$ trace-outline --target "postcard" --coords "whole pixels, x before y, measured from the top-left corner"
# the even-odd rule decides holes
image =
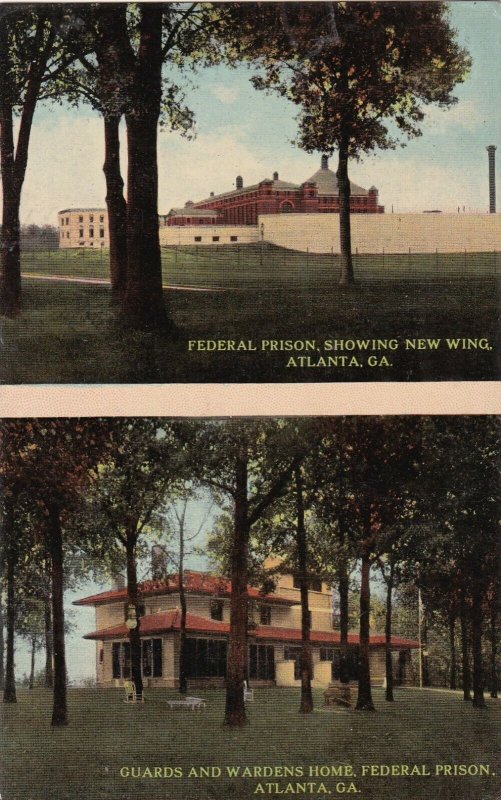
[[[497,312],[501,224],[496,204],[496,152],[500,126],[499,2],[454,2],[447,4],[359,3],[227,3],[115,5],[47,4],[35,14],[22,4],[5,4],[2,10],[3,218],[1,247],[2,363],[0,379],[4,384],[118,384],[484,381],[499,379]]]
[[[2,421],[3,546],[2,613],[3,742],[0,793],[5,800],[32,798],[171,798],[340,797],[416,800],[433,797],[475,800],[499,798],[499,662],[497,609],[499,486],[499,419],[491,416],[413,416],[204,419],[156,418],[19,419]]]

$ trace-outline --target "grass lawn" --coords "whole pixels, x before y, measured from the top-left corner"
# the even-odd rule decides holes
[[[314,256],[271,247],[245,246],[241,248],[184,248],[163,250],[164,284],[186,288],[165,291],[170,315],[179,332],[174,338],[126,332],[118,328],[108,305],[109,291],[105,286],[39,280],[31,276],[107,277],[106,253],[76,251],[23,254],[23,285],[24,311],[18,319],[1,322],[0,333],[3,346],[0,382],[7,383],[273,382],[391,380],[491,380],[497,378],[497,350],[499,295],[497,282],[498,254],[392,256],[360,256],[355,259],[358,285],[348,288],[338,287],[339,264],[335,256]],[[359,354],[358,364],[319,365],[318,356],[337,355],[323,350],[326,339],[395,338],[400,342],[397,351],[374,353],[388,357],[390,365],[369,366],[366,353]],[[310,364],[287,365],[291,356],[304,356],[304,352],[262,351],[262,339],[315,340],[316,347]],[[256,350],[208,352],[188,352],[188,340],[251,340]],[[488,339],[490,349],[461,349],[450,352],[444,345],[446,337]],[[439,349],[404,350],[405,338],[441,338]],[[187,289],[215,289],[211,291],[191,291]]]
[[[277,782],[282,789],[290,782],[314,781],[316,788],[302,795],[314,799],[326,796],[317,786],[323,779],[308,776],[309,766],[352,765],[356,778],[325,777],[323,781],[333,796],[356,796],[364,800],[494,800],[500,798],[499,764],[499,701],[488,701],[488,710],[478,712],[462,700],[460,694],[445,691],[406,689],[397,691],[395,704],[385,704],[382,689],[374,692],[377,714],[323,708],[320,691],[315,693],[315,713],[306,716],[298,715],[298,690],[281,689],[256,690],[254,703],[248,704],[249,723],[243,730],[230,730],[221,726],[225,699],[223,691],[200,691],[208,706],[203,712],[169,711],[165,701],[175,693],[167,690],[149,690],[145,705],[124,705],[121,690],[69,690],[70,725],[63,729],[50,729],[51,697],[47,690],[20,691],[17,706],[3,705],[2,785],[2,800],[127,800],[134,797],[143,800],[239,800],[264,796],[255,790],[260,782]],[[230,778],[226,772],[226,766],[302,766],[307,778]],[[430,777],[361,777],[363,765],[426,765]],[[121,778],[119,772],[121,767],[182,767],[183,778]],[[490,765],[490,777],[436,777],[436,764]],[[222,777],[188,778],[187,773],[192,766],[216,766],[222,769]],[[357,792],[352,794],[335,789],[341,781],[347,788],[353,779]],[[280,796],[273,790],[265,796]]]

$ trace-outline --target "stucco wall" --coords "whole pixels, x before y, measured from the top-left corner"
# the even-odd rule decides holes
[[[58,213],[59,241],[60,248],[90,248],[99,249],[103,247],[109,248],[109,235],[107,210],[100,208],[94,209],[82,209],[68,210]],[[93,232],[93,237],[90,236],[91,228]],[[82,230],[83,235],[79,236]],[[103,236],[99,235],[102,231]]]
[[[487,252],[501,249],[501,214],[393,214],[375,215],[351,214],[352,252],[367,253],[389,253],[428,252],[460,252],[466,250],[470,252]],[[339,219],[337,215],[325,214],[288,214],[284,215],[265,215],[259,217],[259,228],[265,241],[290,249],[320,253],[339,253]]]
[[[236,245],[257,242],[259,237],[257,226],[238,226],[222,225],[216,226],[205,225],[201,226],[171,226],[159,227],[160,246],[175,245],[216,245],[231,244]],[[214,238],[219,239],[214,242]]]

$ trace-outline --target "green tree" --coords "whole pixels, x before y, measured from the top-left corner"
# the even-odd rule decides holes
[[[107,441],[107,433],[99,421],[87,420],[83,423],[77,419],[42,420],[6,420],[0,428],[0,446],[3,456],[0,474],[9,491],[4,493],[4,502],[7,498],[7,511],[5,533],[8,551],[15,554],[16,564],[20,553],[16,545],[18,538],[15,526],[15,505],[12,499],[16,487],[22,487],[24,501],[37,509],[44,521],[41,531],[47,553],[50,557],[53,649],[54,647],[54,682],[52,726],[62,726],[68,723],[66,690],[65,630],[63,597],[64,587],[64,552],[65,536],[69,537],[71,516],[89,482],[90,468],[98,461]],[[8,632],[8,644],[14,629]],[[8,563],[7,572],[15,569]],[[14,594],[14,579],[11,590]]]
[[[134,111],[128,89],[128,71],[130,67],[130,53],[125,40],[128,35],[134,50],[139,43],[139,14],[132,4],[97,3],[77,8],[79,26],[69,45],[76,59],[65,75],[65,94],[71,103],[87,102],[103,117],[105,156],[103,168],[106,181],[110,254],[111,299],[118,305],[123,301],[127,285],[127,205],[123,190],[124,184],[120,164],[120,122],[129,111]],[[195,28],[199,39],[201,17],[208,13],[194,4],[189,8],[179,7],[168,11],[164,9],[163,22],[164,26],[162,55],[164,63],[172,68],[174,61],[177,69],[182,68],[188,48],[188,29],[192,36],[191,48],[195,50]],[[194,125],[194,116],[184,103],[184,92],[170,75],[166,76],[164,67],[160,116],[160,126],[190,136]],[[117,33],[121,37],[124,47],[118,48],[116,44]]]
[[[193,504],[202,499],[194,493],[193,486],[188,492],[189,486],[180,487],[180,495],[171,499],[163,510],[159,510],[156,515],[164,523],[160,525],[163,535],[157,541],[165,541],[164,553],[165,557],[164,576],[157,571],[156,578],[166,577],[168,565],[174,569],[178,585],[181,611],[179,633],[179,692],[185,695],[188,689],[187,676],[186,630],[187,612],[187,606],[185,580],[185,569],[186,559],[198,551],[196,543],[200,538],[206,527],[212,511],[212,503],[208,505],[201,517],[194,523]]]
[[[185,479],[187,466],[186,451],[186,426],[153,419],[105,420],[104,424],[114,444],[92,472],[92,482],[81,516],[79,527],[90,532],[89,543],[91,552],[96,552],[96,541],[103,552],[116,546],[124,552],[126,565],[129,636],[131,651],[131,675],[138,694],[143,692],[141,661],[141,628],[142,604],[137,572],[137,555],[142,539],[149,531],[153,523],[154,512],[164,503],[169,492],[175,492]]]
[[[249,48],[264,72],[253,80],[258,88],[277,92],[300,107],[297,144],[308,152],[338,153],[339,218],[341,253],[341,284],[352,284],[354,280],[351,246],[349,161],[378,149],[395,148],[400,134],[408,138],[419,135],[425,107],[434,102],[444,109],[455,102],[452,92],[455,85],[465,80],[471,63],[468,53],[459,46],[447,15],[447,4],[437,2],[375,3],[369,2],[337,2],[325,4],[294,4],[285,12],[286,25],[279,15],[274,22],[280,27],[267,35],[265,41],[250,41]]]
[[[0,16],[0,151],[3,201],[0,240],[0,312],[10,317],[16,316],[21,310],[20,223],[19,216],[21,197],[28,161],[29,147],[32,125],[37,103],[49,91],[53,91],[70,61],[64,47],[70,28],[66,5],[61,4],[4,4]],[[16,140],[14,132],[14,122],[16,116],[20,118]]]
[[[225,724],[232,727],[243,726],[246,721],[244,698],[244,684],[246,673],[248,615],[249,539],[253,527],[277,498],[283,494],[293,470],[294,462],[288,430],[280,420],[247,422],[237,421],[206,423],[202,426],[197,452],[201,455],[196,474],[197,480],[213,489],[218,497],[230,498],[232,510],[232,533],[229,576],[231,580],[230,628],[226,688]]]

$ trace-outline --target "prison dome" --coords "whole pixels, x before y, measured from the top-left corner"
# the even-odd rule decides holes
[[[187,201],[184,207],[171,209],[168,214],[161,218],[161,224],[169,226],[228,225],[244,226],[248,225],[257,226],[259,215],[289,213],[339,213],[339,189],[336,173],[329,168],[327,156],[322,156],[320,168],[309,178],[299,185],[279,178],[278,172],[274,172],[272,178],[266,178],[255,184],[244,186],[242,175],[236,177],[234,190],[216,195],[212,192],[208,198],[195,202]],[[384,207],[378,204],[378,189],[373,186],[367,190],[350,181],[350,206],[352,213],[384,213]]]

